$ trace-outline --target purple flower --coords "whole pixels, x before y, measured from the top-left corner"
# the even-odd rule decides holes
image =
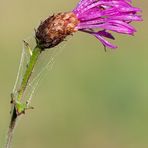
[[[132,0],[81,0],[73,11],[79,21],[79,22],[76,27],[76,29],[90,34],[94,36],[101,41],[102,44],[106,47],[113,48],[117,48],[117,46],[115,46],[110,43],[103,37],[115,40],[115,38],[107,31],[112,31],[123,34],[134,35],[134,32],[136,32],[135,28],[129,24],[134,21],[142,21],[141,16],[137,14],[137,13],[141,11],[140,9],[132,6],[131,4]]]
[[[113,45],[104,38],[106,38],[114,40],[115,39],[111,33],[108,31],[112,31],[123,34],[133,35],[136,31],[134,27],[130,25],[131,22],[136,21],[140,21],[142,20],[141,16],[137,14],[137,13],[141,11],[140,9],[132,6],[131,3],[132,0],[81,0],[78,4],[76,8],[71,12],[58,13],[58,14],[51,16],[50,16],[44,21],[40,24],[36,31],[36,40],[37,44],[40,48],[44,50],[45,49],[54,47],[63,41],[64,41],[67,36],[70,35],[79,30],[80,31],[88,33],[94,36],[106,47],[113,48],[117,48],[117,46]]]

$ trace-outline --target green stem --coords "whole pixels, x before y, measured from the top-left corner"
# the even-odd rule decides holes
[[[30,77],[33,71],[33,69],[37,61],[39,54],[40,56],[41,50],[41,49],[37,47],[34,48],[36,49],[34,49],[31,57],[30,60],[29,65],[28,63],[27,68],[25,73],[23,77],[23,78],[19,91],[18,90],[18,95],[17,100],[20,101],[21,101],[21,99],[28,83]]]
[[[21,85],[18,92],[17,101],[19,101],[20,102],[27,86],[35,65],[36,65],[38,58],[41,53],[42,50],[36,46],[33,51],[32,56],[31,55],[30,60],[28,64],[22,80]],[[8,135],[7,136],[5,148],[10,148],[11,146],[13,135],[16,123],[19,116],[18,117],[17,110],[15,104],[15,102],[12,104],[13,106],[11,114],[11,118],[8,131]]]

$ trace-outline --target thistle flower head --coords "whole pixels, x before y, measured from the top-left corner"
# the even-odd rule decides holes
[[[130,25],[131,22],[136,21],[142,21],[141,16],[138,15],[137,12],[142,11],[138,8],[134,7],[130,4],[132,0],[81,0],[73,11],[76,15],[80,23],[78,24],[76,28],[81,31],[91,34],[101,41],[102,44],[107,47],[111,48],[115,48],[118,46],[115,46],[110,43],[106,40],[103,38],[116,39],[107,31],[112,31],[123,34],[133,35],[136,31],[134,27]]]
[[[132,0],[81,0],[76,7],[72,12],[60,13],[59,13],[48,18],[43,22],[41,23],[36,32],[36,36],[37,44],[43,49],[50,48],[55,46],[65,39],[66,36],[70,35],[79,30],[80,31],[88,33],[94,36],[106,47],[112,48],[116,48],[118,46],[113,45],[105,39],[104,38],[112,39],[114,40],[115,39],[111,33],[108,31],[111,31],[123,34],[133,35],[136,30],[133,26],[130,25],[131,22],[136,21],[142,21],[141,16],[137,14],[137,13],[141,11],[140,9],[132,6],[131,3]]]

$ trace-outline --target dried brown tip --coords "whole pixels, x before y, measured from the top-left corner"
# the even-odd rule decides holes
[[[44,50],[44,49],[53,47],[57,45],[64,40],[66,36],[70,35],[77,31],[76,26],[77,26],[79,22],[75,14],[71,12],[68,12],[64,13],[59,13],[56,15],[51,16],[46,19],[45,21],[40,24],[36,31],[36,35],[35,33],[37,45],[42,49]]]

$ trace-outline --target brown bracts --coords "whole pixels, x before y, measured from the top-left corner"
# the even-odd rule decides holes
[[[57,45],[65,39],[68,35],[72,35],[73,33],[77,31],[76,27],[79,22],[76,16],[73,12],[67,12],[65,13],[59,13],[56,15],[51,16],[47,18],[44,22],[41,22],[41,23],[37,29],[36,32],[35,37],[36,35],[36,40],[37,44],[39,47],[40,48],[44,50],[44,49],[53,47]]]

